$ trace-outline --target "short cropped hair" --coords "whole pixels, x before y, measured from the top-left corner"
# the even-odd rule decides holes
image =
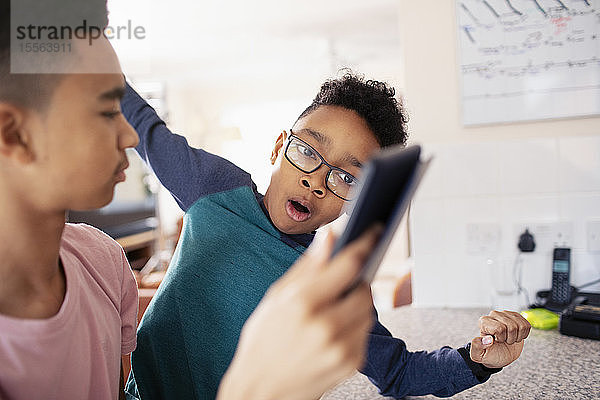
[[[65,74],[58,73],[11,73],[11,38],[15,31],[11,32],[11,0],[0,0],[0,102],[9,102],[18,106],[39,110],[43,110],[47,104],[56,87]],[[107,23],[107,17],[106,0],[18,0],[17,7],[20,17],[19,22],[28,21],[24,27],[26,31],[30,26],[41,22],[44,26],[59,25],[67,29],[74,29],[82,24],[84,18],[88,26],[93,26],[103,30]],[[44,53],[39,52],[32,58],[38,62],[47,62],[48,58],[44,58]],[[68,42],[72,38],[66,37],[60,39]],[[12,38],[16,41],[16,36]]]
[[[303,111],[298,120],[304,117],[322,106],[338,106],[355,112],[366,121],[381,147],[386,147],[397,144],[405,145],[408,136],[406,127],[408,117],[400,101],[395,98],[395,89],[383,82],[365,79],[346,69],[344,75],[340,78],[328,80],[322,84],[319,92],[308,107]]]

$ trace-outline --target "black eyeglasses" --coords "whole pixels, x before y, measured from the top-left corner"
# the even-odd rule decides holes
[[[352,190],[359,182],[354,176],[340,168],[331,165],[311,146],[298,137],[291,131],[284,153],[286,159],[294,166],[301,171],[309,174],[315,172],[324,164],[330,169],[326,177],[326,187],[336,196],[346,201],[352,200],[351,196],[353,196]]]

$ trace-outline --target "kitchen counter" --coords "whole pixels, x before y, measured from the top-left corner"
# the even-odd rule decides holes
[[[497,374],[492,375],[487,382],[457,394],[451,399],[545,399],[587,399],[600,399],[600,341],[561,335],[557,330],[545,331],[532,329],[520,358]],[[467,309],[417,308],[408,306],[381,313],[380,320],[392,333],[396,337],[402,338],[410,351],[437,349],[445,345],[460,347],[478,335],[478,317],[488,314],[490,310],[481,308]],[[389,399],[378,394],[378,389],[365,377],[358,373],[324,395],[322,400],[362,400]],[[434,395],[408,398],[409,399],[435,399]]]

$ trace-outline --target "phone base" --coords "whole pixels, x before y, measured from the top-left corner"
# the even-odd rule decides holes
[[[600,323],[589,321],[578,320],[573,318],[572,316],[568,316],[563,314],[560,319],[559,326],[559,331],[561,334],[583,338],[593,339],[600,340]]]

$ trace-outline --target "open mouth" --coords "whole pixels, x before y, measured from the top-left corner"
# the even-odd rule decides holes
[[[286,204],[286,211],[288,215],[292,219],[297,222],[303,222],[310,218],[311,214],[311,210],[305,202],[289,199]]]

